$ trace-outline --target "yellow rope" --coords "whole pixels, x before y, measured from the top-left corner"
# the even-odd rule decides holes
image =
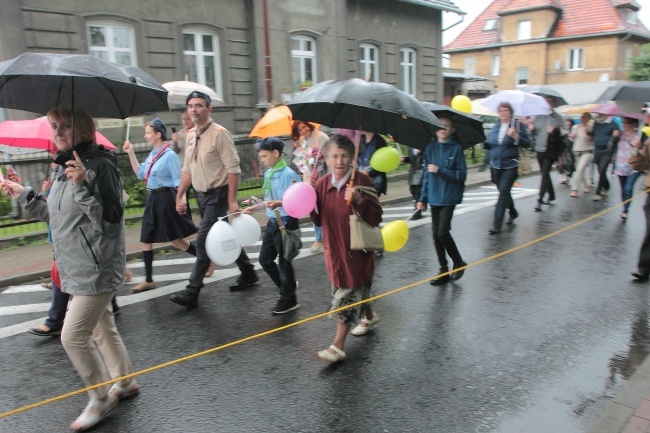
[[[108,381],[74,391],[5,412],[0,414],[0,419],[14,415],[52,403],[60,401],[86,392],[101,387],[149,373],[191,360],[260,338],[270,335],[322,318],[328,315],[394,295],[408,289],[427,283],[433,279],[432,277],[409,284],[371,298],[300,320],[296,322],[253,335],[203,351],[160,364]],[[439,274],[433,277],[438,277],[449,275],[455,271],[467,269],[502,257],[553,237],[591,221],[645,194],[650,193],[649,189],[625,201],[605,209],[584,219],[556,231],[504,251],[471,263],[459,268]]]

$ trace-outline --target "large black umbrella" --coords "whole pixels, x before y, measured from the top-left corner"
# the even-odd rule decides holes
[[[65,105],[81,108],[93,117],[124,118],[147,112],[168,110],[167,91],[152,77],[140,68],[107,62],[91,55],[56,54],[42,53],[25,53],[11,60],[0,62],[0,107],[15,109],[44,114],[56,106]]]
[[[291,111],[293,120],[312,121],[329,127],[368,131],[381,134],[390,134],[396,142],[423,150],[437,130],[443,128],[435,116],[421,105],[418,100],[388,84],[372,82],[354,78],[353,79],[328,81],[315,85],[295,97],[287,104]]]
[[[565,105],[569,104],[558,91],[552,88],[547,86],[537,85],[527,85],[529,86],[524,86],[518,89],[528,93],[532,93],[540,96],[547,97],[552,97],[556,99],[556,105],[558,106]]]
[[[605,90],[596,101],[598,103],[604,103],[610,101],[616,101],[620,108],[627,112],[637,112],[643,107],[645,103],[650,101],[650,81],[641,81],[620,85],[612,86]],[[620,106],[627,104],[627,106]]]
[[[483,126],[483,122],[471,114],[465,113],[447,106],[429,102],[420,102],[424,107],[438,117],[448,117],[454,123],[455,135],[464,149],[466,149],[480,143],[483,143],[486,139]]]

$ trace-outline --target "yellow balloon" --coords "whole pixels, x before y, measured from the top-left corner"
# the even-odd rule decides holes
[[[370,166],[374,169],[381,172],[389,172],[395,169],[400,164],[401,160],[400,154],[395,148],[389,147],[385,147],[379,149],[374,152],[370,160]]]
[[[402,220],[396,220],[398,221],[393,221],[385,225],[381,230],[385,251],[394,252],[399,250],[404,247],[408,240],[409,234],[409,230],[406,221]]]
[[[451,108],[460,111],[467,113],[471,113],[472,107],[471,100],[467,96],[463,95],[456,95],[451,101]]]

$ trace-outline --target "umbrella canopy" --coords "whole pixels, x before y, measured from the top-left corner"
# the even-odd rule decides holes
[[[641,119],[645,116],[640,113],[627,113],[622,110],[615,102],[611,101],[610,102],[603,104],[597,106],[590,111],[593,113],[600,114],[604,114],[609,116],[613,116],[626,117],[637,119]]]
[[[622,85],[613,86],[604,91],[596,101],[603,103],[609,101],[615,101],[624,112],[636,112],[641,110],[646,102],[650,101],[650,81],[641,81]]]
[[[0,144],[15,147],[38,149],[54,152],[58,149],[51,140],[52,136],[52,130],[48,118],[44,116],[36,119],[27,120],[7,121],[0,123]],[[114,150],[115,146],[104,136],[100,133],[96,131],[95,135],[97,144],[102,145],[108,149]]]
[[[278,137],[276,136],[290,135],[292,131],[293,122],[291,110],[285,105],[281,105],[268,110],[264,116],[258,121],[249,135],[249,137],[259,137],[264,138],[272,136]],[[320,125],[314,122],[310,122],[317,130]]]
[[[481,104],[494,112],[498,112],[498,105],[502,102],[508,102],[512,106],[514,111],[513,115],[518,116],[525,116],[548,115],[551,108],[547,101],[543,97],[530,93],[525,92],[518,90],[502,90],[488,97]]]
[[[139,114],[155,111],[168,110],[167,91],[152,77],[140,68],[107,62],[91,55],[56,54],[42,53],[25,53],[11,60],[0,62],[0,107],[15,109],[45,114],[54,107],[65,105],[81,108],[92,117],[118,118],[122,119]]]
[[[293,98],[289,104],[293,119],[319,123],[334,128],[357,129],[382,134],[390,134],[396,142],[423,150],[437,130],[443,127],[431,112],[424,108],[418,100],[388,84],[372,82],[354,78],[353,79],[328,81],[315,85]]]
[[[490,116],[498,117],[498,113],[495,112],[482,105],[483,101],[484,103],[485,98],[481,98],[481,99],[472,100],[471,102],[472,106],[472,110],[471,113],[475,115],[479,115]]]
[[[482,121],[469,114],[459,111],[447,106],[428,102],[421,102],[424,107],[438,117],[447,117],[451,119],[454,124],[455,130],[455,134],[463,147],[465,149],[485,141],[485,135]]]
[[[194,91],[199,91],[210,96],[211,100],[211,106],[214,107],[224,103],[223,99],[213,90],[209,87],[201,84],[189,81],[175,81],[162,84],[162,85],[168,92],[167,99],[169,105],[182,106],[186,106],[186,99],[189,94]]]
[[[556,105],[558,106],[565,105],[569,104],[558,91],[552,88],[547,86],[535,85],[531,85],[527,86],[524,86],[518,89],[524,92],[535,94],[544,97],[552,97],[556,99]]]
[[[557,111],[564,115],[580,115],[586,112],[590,112],[600,104],[596,104],[592,103],[590,104],[572,105],[568,105],[563,107],[557,108]]]

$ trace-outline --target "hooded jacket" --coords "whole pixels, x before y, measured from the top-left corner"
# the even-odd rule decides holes
[[[467,172],[466,162],[461,144],[452,137],[445,143],[435,141],[429,144],[423,153],[423,168],[424,172],[419,202],[433,206],[447,206],[460,204],[462,201]],[[427,164],[433,164],[439,167],[437,173],[427,172]]]
[[[52,184],[47,201],[30,187],[25,187],[18,199],[32,216],[49,224],[52,235],[55,258],[61,277],[63,292],[75,295],[97,295],[116,291],[124,285],[125,249],[124,204],[122,198],[122,181],[115,154],[93,145],[75,146],[86,169],[86,179],[83,183],[75,185],[67,177],[62,166],[57,166],[52,173]]]

